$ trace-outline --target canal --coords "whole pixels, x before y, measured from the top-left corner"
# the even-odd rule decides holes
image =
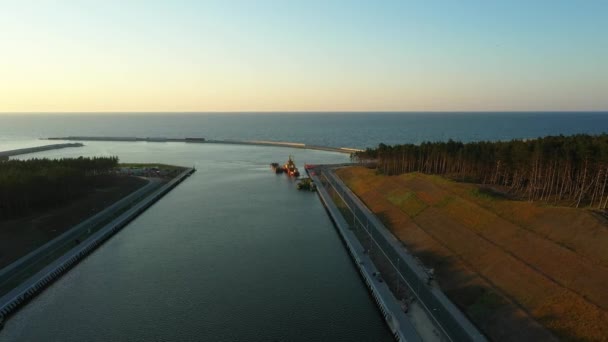
[[[118,155],[123,162],[158,162],[197,167],[197,172],[162,199],[8,320],[0,335],[0,341],[208,340],[215,341],[388,341],[392,338],[315,193],[297,192],[291,179],[270,173],[268,165],[272,161],[283,162],[291,152],[302,169],[304,163],[335,163],[348,161],[348,156],[335,153],[272,147],[170,143],[131,143],[89,142],[82,148],[51,151],[23,157],[98,155]]]

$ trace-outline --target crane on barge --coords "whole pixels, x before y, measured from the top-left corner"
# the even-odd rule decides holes
[[[288,160],[284,165],[280,166],[279,163],[271,163],[270,165],[274,172],[278,174],[283,173],[287,173],[288,176],[294,177],[298,177],[300,174],[298,169],[296,166],[292,155],[289,155],[289,159]]]
[[[286,173],[290,176],[294,177],[298,177],[300,174],[297,167],[296,166],[292,155],[289,155],[288,161],[285,163],[283,167]]]
[[[296,167],[294,159],[292,155],[289,155],[288,161],[284,165],[280,166],[280,164],[275,162],[270,164],[271,168],[274,172],[278,174],[283,173],[287,173],[291,177],[297,178],[299,181],[295,187],[299,190],[303,190],[316,191],[316,186],[310,177],[298,178],[300,175],[298,168]],[[306,164],[305,166],[307,173],[309,168],[311,169],[315,166]]]

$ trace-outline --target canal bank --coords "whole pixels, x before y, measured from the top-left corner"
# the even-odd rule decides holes
[[[469,341],[485,341],[486,339],[455,305],[451,303],[434,282],[432,274],[425,269],[413,258],[390,232],[342,182],[334,173],[332,169],[341,165],[321,165],[307,170],[319,188],[319,195],[368,287],[392,332],[397,340],[415,340],[416,338],[424,340]],[[337,202],[341,202],[342,210],[338,208]],[[382,276],[378,270],[382,268]]]
[[[346,248],[353,260],[355,266],[358,270],[396,341],[422,341],[422,339],[412,324],[403,311],[385,283],[383,283],[380,273],[366,253],[365,250],[354,235],[348,228],[348,224],[343,217],[336,206],[320,180],[316,175],[312,174],[311,179],[318,185],[317,190],[318,195],[326,209],[342,239]]]
[[[130,208],[108,223],[96,232],[67,252],[30,277],[12,290],[0,297],[0,329],[5,319],[22,305],[33,298],[45,288],[121,229],[188,177],[196,171],[189,167],[170,181],[146,196]],[[14,272],[18,272],[20,268],[34,262],[39,258],[44,258],[54,246],[71,239],[83,227],[79,225],[70,230],[2,270],[0,277],[5,278],[10,278]],[[101,220],[105,217],[110,216],[122,207],[119,202],[91,219],[95,220]],[[146,187],[129,196],[136,196],[147,190]],[[123,200],[129,201],[129,197]]]

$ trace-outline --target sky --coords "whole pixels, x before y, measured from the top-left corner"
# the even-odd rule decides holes
[[[603,0],[415,1],[280,0],[168,1],[0,0],[0,112],[245,111],[483,111],[608,110],[608,1]]]

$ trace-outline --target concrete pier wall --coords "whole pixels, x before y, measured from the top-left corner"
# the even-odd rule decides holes
[[[22,305],[33,298],[45,288],[85,257],[104,242],[151,206],[195,171],[194,169],[187,169],[172,180],[158,189],[154,191],[145,198],[107,224],[101,229],[60,257],[30,277],[18,286],[0,298],[0,329],[5,318],[16,310]]]

